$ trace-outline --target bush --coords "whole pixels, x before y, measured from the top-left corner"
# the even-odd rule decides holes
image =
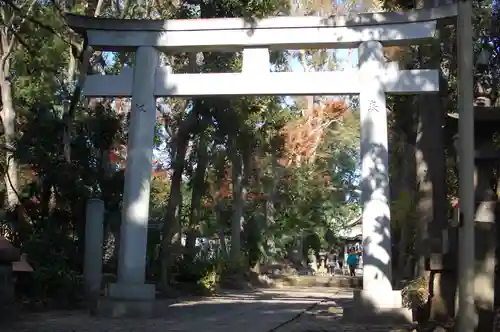
[[[194,259],[187,257],[183,257],[177,261],[174,271],[174,280],[178,283],[177,286],[194,293],[203,295],[213,293],[220,286],[227,288],[241,288],[248,284],[248,265],[246,257],[242,255],[241,259],[237,261],[232,260],[226,257],[211,254],[201,251],[196,254]]]
[[[219,276],[215,270],[212,270],[204,275],[197,283],[204,291],[210,293],[214,293],[217,289],[219,284],[219,280],[220,280]]]
[[[28,260],[35,270],[28,280],[23,281],[27,287],[23,287],[21,296],[26,297],[33,303],[46,304],[51,303],[66,308],[71,307],[76,305],[83,295],[83,288],[81,274],[73,265],[75,262],[76,245],[72,240],[57,234],[48,234],[48,231],[42,231],[38,233],[33,233],[25,243],[22,250],[27,254]]]
[[[242,276],[247,269],[247,265],[244,261],[244,258],[236,261],[229,258],[223,258],[218,260],[217,271],[222,278],[232,277],[237,276]]]
[[[45,302],[49,300],[57,306],[66,308],[76,306],[77,302],[82,299],[83,293],[83,288],[82,279],[76,271],[69,269],[64,264],[56,264],[58,265],[44,266],[39,266],[35,271],[33,277],[34,301]]]
[[[217,271],[217,259],[204,254],[203,252],[199,252],[193,260],[187,257],[183,257],[177,261],[175,272],[176,270],[175,279],[176,282],[184,285],[189,284],[190,286],[190,291],[198,294],[211,294],[216,290],[219,282],[219,275]]]
[[[429,297],[429,284],[427,278],[419,277],[409,282],[402,290],[402,296],[403,306],[410,309],[417,309],[422,307],[426,305],[428,301]]]
[[[247,259],[245,256],[241,255],[239,260],[235,260],[230,258],[224,258],[219,260],[217,270],[220,279],[219,284],[220,282],[221,287],[232,289],[240,289],[246,287],[248,284],[249,279],[247,273],[249,271]]]

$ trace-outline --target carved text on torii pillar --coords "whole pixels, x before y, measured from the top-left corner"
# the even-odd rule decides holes
[[[142,112],[146,112],[145,105],[143,104],[135,104],[136,108],[140,111]]]
[[[369,113],[370,112],[379,112],[378,106],[376,101],[374,100],[370,100],[368,108]]]

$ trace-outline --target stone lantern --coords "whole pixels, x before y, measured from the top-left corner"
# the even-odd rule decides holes
[[[14,287],[13,262],[20,260],[20,251],[11,245],[12,244],[2,236],[0,236],[0,319],[11,317],[14,300]]]
[[[500,126],[500,108],[494,107],[475,107],[475,181],[475,200],[476,204],[475,225],[476,274],[475,281],[476,304],[479,316],[479,331],[492,329],[494,315],[495,269],[497,238],[496,234],[498,227],[496,221],[500,220],[498,210],[497,181],[498,176],[497,171],[500,165],[500,151],[494,144],[493,136]]]
[[[500,127],[500,107],[483,106],[491,103],[484,103],[485,95],[476,92],[476,104],[474,108],[475,144],[475,220],[475,280],[474,285],[476,306],[478,317],[478,331],[492,330],[493,326],[495,302],[500,300],[500,284],[495,275],[497,250],[497,231],[500,227],[496,225],[500,219],[498,199],[498,182],[500,166],[500,150],[495,144],[494,136]],[[449,115],[456,120],[459,114]],[[458,218],[458,226],[461,226],[459,213]],[[458,201],[458,211],[461,202]],[[456,144],[457,135],[454,139]]]

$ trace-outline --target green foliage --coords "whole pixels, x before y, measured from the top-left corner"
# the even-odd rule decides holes
[[[220,280],[220,274],[218,270],[218,261],[217,257],[212,257],[208,256],[202,251],[198,251],[194,259],[187,261],[184,257],[177,262],[175,270],[176,274],[175,281],[181,283],[191,284],[191,291],[197,294],[206,295],[210,294],[216,291]]]
[[[321,241],[318,235],[316,234],[307,234],[304,239],[303,244],[303,256],[305,257],[309,257],[312,255],[318,255],[320,251],[321,247]]]
[[[168,199],[170,190],[170,181],[167,177],[163,176],[153,176],[151,186],[150,216],[150,219],[154,222],[159,222],[163,216],[164,210],[167,204]]]
[[[54,299],[58,301],[59,305],[66,305],[73,306],[82,298],[83,292],[78,264],[79,261],[76,241],[68,236],[66,227],[56,227],[57,223],[62,221],[54,217],[45,223],[39,222],[41,227],[33,231],[23,244],[23,251],[28,254],[28,258],[30,263],[34,269],[33,278],[25,288],[21,290],[26,292],[31,298],[46,304],[49,299]]]
[[[420,277],[409,282],[402,290],[402,296],[403,306],[410,309],[415,309],[424,306],[428,302],[430,294],[429,293],[429,288],[428,279]]]
[[[111,169],[106,156],[112,147],[127,142],[126,119],[112,108],[112,100],[103,100],[102,105],[86,108],[79,104],[72,124],[71,163],[65,161],[63,107],[62,102],[70,97],[74,83],[69,81],[69,46],[60,39],[71,35],[53,4],[41,1],[33,15],[40,21],[49,24],[60,36],[34,23],[28,22],[19,31],[21,39],[11,55],[15,106],[19,113],[17,120],[16,160],[26,175],[19,188],[26,220],[17,216],[7,221],[14,227],[19,245],[23,247],[35,269],[35,298],[67,297],[69,301],[77,298],[80,290],[79,279],[82,268],[85,221],[83,212],[88,197],[101,197],[106,205],[105,228],[119,229],[124,176],[123,170]],[[210,293],[221,283],[231,284],[243,278],[248,269],[269,257],[270,242],[274,242],[274,252],[282,256],[305,234],[319,234],[305,245],[318,251],[325,243],[324,234],[328,230],[335,235],[357,211],[357,195],[352,192],[355,186],[359,132],[359,122],[355,116],[329,128],[315,163],[294,169],[276,169],[276,163],[283,155],[283,138],[279,131],[291,120],[298,117],[297,106],[285,106],[281,97],[265,97],[213,98],[200,98],[190,101],[169,100],[167,121],[156,124],[154,146],[166,143],[171,152],[176,149],[176,135],[190,116],[186,110],[194,104],[200,111],[194,125],[187,127],[191,144],[204,135],[210,160],[206,177],[212,182],[217,174],[216,163],[252,154],[247,170],[247,191],[262,197],[247,200],[244,208],[242,257],[236,261],[199,252],[189,261],[181,255],[174,268],[177,283],[195,284],[196,292]],[[281,0],[243,1],[242,0],[202,1],[199,8],[178,3],[159,2],[150,8],[136,4],[124,16],[132,18],[146,17],[177,18],[245,17],[250,27],[257,18],[281,14],[288,10],[289,2]],[[197,224],[190,225],[191,190],[203,190],[203,198],[211,202],[205,188],[198,189],[190,183],[198,161],[197,151],[189,151],[181,191],[180,231],[192,226],[203,236],[210,238],[228,233],[233,205],[231,197],[225,197],[217,207],[202,206]],[[172,193],[168,174],[153,177],[151,192],[150,222],[157,225],[163,220],[168,201]],[[203,52],[203,62],[197,66],[200,72],[233,72],[241,69],[242,53]],[[133,53],[114,53],[114,63],[104,68],[104,73],[114,73],[133,62]],[[166,61],[180,72],[186,69],[189,62],[187,54],[166,55]],[[285,52],[273,52],[270,57],[276,68],[284,69],[288,66]],[[158,232],[152,233],[148,245],[148,256],[153,256],[159,241]],[[89,12],[85,2],[76,1],[68,11],[82,14]],[[274,207],[273,218],[264,211],[271,195]],[[102,16],[115,17],[119,14],[105,5]],[[168,138],[160,137],[159,132],[164,124]],[[196,143],[189,146],[196,150]],[[319,61],[325,61],[322,53]]]
[[[402,224],[408,221],[408,220],[412,220],[412,212],[414,211],[415,205],[408,192],[403,192],[397,197],[392,199],[391,204],[391,223],[393,227],[400,228]]]
[[[23,25],[21,30],[18,35],[22,43],[23,47],[16,48],[12,56],[12,63],[13,82],[15,93],[16,106],[29,107],[33,105],[43,105],[60,104],[61,98],[67,97],[67,93],[61,83],[64,81],[65,69],[68,57],[68,46],[61,40],[45,29],[41,28],[35,24],[30,23]],[[57,28],[60,23],[55,12],[45,7],[41,7],[39,15],[43,17],[45,21],[50,21]]]
[[[231,289],[236,288],[243,288],[245,284],[245,273],[249,270],[248,258],[241,254],[237,260],[229,258],[223,257],[217,261],[217,273],[219,276],[219,282],[222,287]]]
[[[235,261],[228,258],[222,255],[213,255],[202,250],[198,250],[194,258],[187,260],[186,255],[178,260],[174,268],[175,282],[180,283],[179,288],[186,288],[181,285],[189,285],[188,290],[196,294],[207,295],[216,291],[219,287],[230,288],[240,288],[244,279],[244,275],[248,269],[248,264],[243,254],[241,260]]]
[[[286,170],[283,180],[279,184],[276,221],[269,230],[279,237],[283,237],[284,243],[296,243],[297,239],[302,234],[311,232],[322,236],[329,230],[333,237],[340,231],[344,229],[349,221],[359,214],[358,197],[355,191],[356,187],[359,143],[359,120],[355,113],[352,117],[348,117],[343,124],[334,126],[327,132],[324,140],[319,148],[318,157],[314,164],[305,164],[300,167]],[[329,247],[328,242],[333,241],[331,235],[328,241],[320,237],[320,246],[325,248]]]
[[[326,242],[328,243],[329,247],[331,247],[336,243],[336,239],[335,234],[331,231],[333,230],[328,229],[327,230],[324,236]]]

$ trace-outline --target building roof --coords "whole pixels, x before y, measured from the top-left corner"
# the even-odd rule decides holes
[[[356,217],[347,222],[347,226],[346,229],[339,231],[339,232],[338,236],[343,239],[346,240],[360,240],[362,237],[362,216],[360,215]]]

